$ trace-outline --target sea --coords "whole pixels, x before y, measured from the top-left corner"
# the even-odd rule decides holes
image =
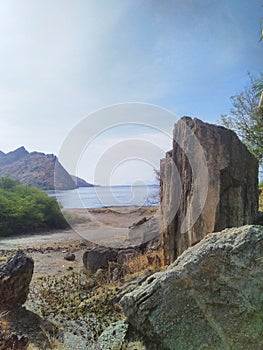
[[[141,186],[123,185],[121,186],[107,186],[81,187],[75,190],[61,191],[48,191],[48,195],[52,197],[56,197],[58,201],[65,209],[74,208],[99,208],[119,206],[159,206],[159,185],[147,185]]]

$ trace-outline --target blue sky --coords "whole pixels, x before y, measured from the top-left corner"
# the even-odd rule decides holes
[[[173,112],[175,120],[184,114],[215,123],[231,108],[229,97],[243,89],[248,81],[247,73],[257,74],[262,71],[263,45],[259,43],[259,23],[263,13],[262,0],[123,0],[38,0],[7,0],[0,0],[0,149],[7,152],[23,145],[30,151],[37,151],[59,154],[61,146],[71,131],[81,120],[95,111],[116,103],[139,102],[156,105]],[[99,135],[101,154],[90,158],[88,167],[83,160],[79,162],[79,174],[89,180],[93,180],[93,174],[97,159],[103,156],[109,146],[127,139],[144,137],[146,131],[138,126],[132,134],[129,128],[114,128],[114,132],[105,132]],[[130,182],[134,166],[127,170],[127,161],[124,170],[118,169],[114,183]],[[164,143],[162,135],[158,136],[149,129],[147,133],[153,144],[159,144],[164,149],[169,149],[171,144],[169,137]],[[141,169],[140,175],[143,181],[152,181],[151,165],[145,170]],[[172,130],[173,119],[165,122],[160,120],[160,129]],[[95,113],[92,122],[103,128],[105,121]],[[133,116],[129,115],[125,120],[133,121]],[[157,155],[155,164],[159,164]]]

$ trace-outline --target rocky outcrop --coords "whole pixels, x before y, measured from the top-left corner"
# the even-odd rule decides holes
[[[163,220],[162,234],[162,242],[166,264],[173,262],[184,250],[200,241],[208,233],[219,231],[225,228],[255,223],[258,209],[258,163],[255,158],[240,141],[235,133],[223,127],[209,124],[193,118],[183,117],[175,126],[173,137],[174,142],[172,151],[168,152],[165,159],[161,161],[161,208]]]
[[[161,229],[161,220],[159,211],[157,211],[155,215],[151,217],[147,218],[145,217],[138,222],[133,224],[129,229],[128,238],[125,242],[125,246],[140,246],[145,245],[149,248],[156,248],[159,246],[159,242]]]
[[[46,190],[51,190],[55,189],[54,184],[54,170],[56,170],[56,190],[68,190],[77,188],[76,184],[69,174],[59,162],[56,156],[52,154],[46,154],[38,152],[33,152],[29,153],[23,146],[14,151],[0,155],[0,176],[8,175],[26,185],[33,186]]]
[[[20,305],[23,305],[26,301],[29,290],[29,286],[33,274],[34,264],[33,260],[25,255],[22,251],[17,251],[8,261],[0,266],[0,310]]]
[[[262,268],[263,246],[263,227],[247,225],[239,228],[232,228],[216,233],[209,234],[199,243],[188,249],[165,271],[157,273],[151,276],[140,286],[122,298],[121,303],[130,328],[134,330],[143,338],[149,349],[191,350],[200,349],[207,349],[258,350],[263,348],[263,320],[262,316],[263,294],[263,279]]]

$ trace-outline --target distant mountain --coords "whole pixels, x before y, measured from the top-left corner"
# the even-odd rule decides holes
[[[38,152],[33,152],[29,153],[23,146],[6,154],[0,151],[0,176],[8,175],[24,184],[37,187],[46,190],[54,190],[54,169],[56,169],[56,189],[61,190],[69,190],[77,188],[79,180],[84,186],[85,180],[79,179],[76,182],[71,176],[60,163],[57,157],[52,154],[46,154]],[[87,182],[87,186],[91,186]]]

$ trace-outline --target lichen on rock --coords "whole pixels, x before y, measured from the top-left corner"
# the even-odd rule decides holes
[[[157,273],[151,276],[140,286],[122,298],[121,303],[128,322],[148,343],[159,344],[157,349],[184,350],[207,349],[258,350],[263,347],[263,276],[262,272],[263,254],[263,226],[248,226],[226,229],[224,231],[210,234],[199,243],[188,249],[165,271]]]

